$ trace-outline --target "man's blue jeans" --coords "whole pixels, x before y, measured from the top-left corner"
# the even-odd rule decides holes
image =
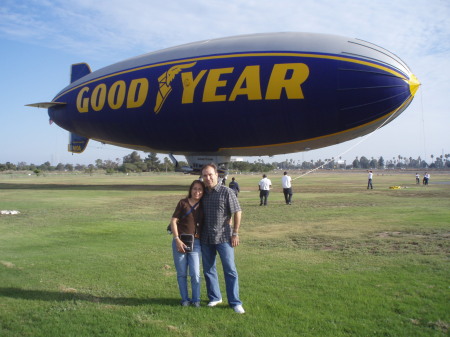
[[[234,249],[229,242],[225,243],[217,244],[208,244],[202,243],[201,247],[202,253],[203,269],[207,290],[207,294],[210,301],[218,301],[222,299],[216,266],[216,255],[218,252],[222,263],[226,287],[226,291],[229,305],[233,307],[237,305],[243,305],[239,298],[239,292],[238,275],[234,260]]]
[[[180,294],[183,302],[188,301],[195,303],[196,302],[200,302],[200,254],[201,256],[200,240],[195,238],[194,247],[194,251],[189,253],[181,253],[177,251],[175,240],[173,240],[172,244],[174,263],[176,268],[177,274],[177,278]],[[191,281],[192,295],[192,300],[189,298],[187,281],[188,269]]]
[[[269,190],[261,190],[260,193],[260,206],[264,204],[265,205],[267,205],[267,201],[269,194]]]

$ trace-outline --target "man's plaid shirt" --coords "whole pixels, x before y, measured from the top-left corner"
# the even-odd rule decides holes
[[[231,241],[231,230],[230,221],[233,214],[241,210],[241,208],[237,198],[233,190],[219,183],[211,190],[206,189],[205,193],[202,200],[204,215],[204,221],[202,229],[201,242],[207,244],[218,244]]]

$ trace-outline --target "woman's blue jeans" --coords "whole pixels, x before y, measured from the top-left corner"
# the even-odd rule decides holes
[[[199,238],[194,240],[194,251],[187,253],[181,253],[177,251],[175,239],[172,243],[173,256],[177,274],[177,280],[182,302],[188,301],[193,303],[200,302],[200,269],[201,247]],[[192,291],[192,300],[189,298],[187,276],[189,271]]]
[[[239,298],[239,290],[238,275],[234,259],[234,249],[229,242],[218,244],[202,244],[201,248],[202,252],[203,269],[207,290],[207,294],[210,301],[218,301],[222,299],[216,266],[216,254],[219,253],[223,268],[226,287],[226,291],[229,305],[232,307],[243,304],[242,303]]]

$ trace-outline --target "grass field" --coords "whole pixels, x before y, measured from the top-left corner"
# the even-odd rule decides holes
[[[0,210],[19,210],[18,215],[0,215],[0,333],[1,337],[18,336],[422,336],[449,336],[450,317],[450,173],[432,173],[429,186],[415,185],[415,172],[404,174],[381,171],[374,173],[374,190],[366,190],[366,172],[333,172],[308,174],[294,181],[293,206],[285,205],[281,189],[281,174],[268,174],[274,185],[267,207],[260,207],[257,188],[260,175],[236,175],[242,190],[239,197],[243,210],[240,246],[235,250],[245,315],[237,315],[225,304],[208,309],[204,283],[202,289],[202,308],[181,307],[171,253],[171,237],[165,230],[177,202],[183,196],[194,177],[183,175],[49,175],[40,177],[15,174],[0,174]],[[394,190],[388,187],[398,185],[406,188]]]

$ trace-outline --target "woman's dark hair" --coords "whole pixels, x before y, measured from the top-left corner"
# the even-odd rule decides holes
[[[195,184],[200,184],[205,192],[205,186],[203,181],[198,180],[194,180],[191,184],[189,189],[188,198],[191,198],[192,196],[192,189]]]

